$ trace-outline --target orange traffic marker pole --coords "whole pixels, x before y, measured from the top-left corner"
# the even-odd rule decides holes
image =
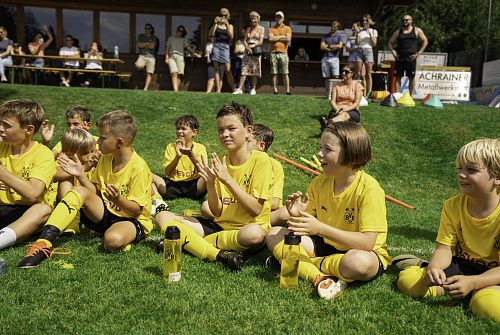
[[[291,165],[304,171],[309,172],[315,175],[320,175],[321,173],[296,162],[285,157],[277,154],[273,152],[273,156],[280,160],[281,160]],[[415,209],[415,207],[405,203],[399,200],[388,195],[385,195],[385,199],[388,201],[405,208],[411,209]]]

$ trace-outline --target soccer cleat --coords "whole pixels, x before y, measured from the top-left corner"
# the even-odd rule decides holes
[[[416,256],[409,254],[403,254],[405,255],[401,255],[394,257],[392,261],[392,265],[396,266],[397,269],[402,270],[403,270],[411,266],[420,266],[423,264],[421,263],[426,263],[426,261]]]
[[[19,262],[19,268],[29,268],[38,266],[43,260],[50,258],[53,250],[53,248],[48,246],[44,241],[38,241],[28,247],[27,255]]]
[[[331,277],[320,277],[321,279],[319,283],[316,287],[317,289],[318,295],[322,298],[329,300],[339,296],[346,290],[347,286],[346,282],[340,279],[335,279]]]
[[[224,265],[232,271],[239,271],[242,269],[243,265],[243,253],[238,251],[220,251],[217,255],[216,260]]]
[[[273,270],[279,273],[281,272],[281,265],[277,259],[273,256],[269,256],[266,260],[265,263],[266,268]]]
[[[153,199],[152,200],[152,204],[151,213],[150,215],[152,220],[155,220],[156,215],[161,212],[163,211],[167,211],[168,209],[168,205],[163,199],[159,199],[155,198]]]
[[[155,249],[157,253],[163,253],[164,249],[164,241],[162,238],[156,246]]]

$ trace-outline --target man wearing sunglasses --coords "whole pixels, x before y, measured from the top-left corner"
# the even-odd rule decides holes
[[[413,95],[415,82],[416,60],[424,51],[428,45],[428,41],[423,31],[419,28],[412,25],[412,17],[409,15],[404,15],[402,22],[402,27],[394,32],[388,42],[388,47],[391,51],[396,61],[395,66],[395,71],[397,91],[400,92],[400,81],[404,74],[409,78],[409,89],[410,95]],[[393,44],[397,41],[397,45],[396,49],[393,48]],[[418,46],[420,41],[420,49]]]
[[[146,68],[146,78],[144,88],[145,91],[148,90],[150,84],[155,70],[156,54],[158,50],[159,42],[158,38],[154,34],[154,29],[151,24],[147,23],[144,28],[145,30],[144,34],[139,34],[137,41],[137,47],[139,50],[139,54],[138,58],[135,63],[136,69],[140,71]]]

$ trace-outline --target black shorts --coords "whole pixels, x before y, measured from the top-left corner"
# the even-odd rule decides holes
[[[0,229],[1,229],[11,224],[19,219],[31,206],[25,205],[7,205],[1,204],[0,207]]]
[[[195,217],[196,221],[197,219],[203,228],[204,236],[207,236],[224,230],[223,228],[213,221],[213,220],[202,217]]]
[[[145,237],[144,229],[138,220],[134,218],[130,218],[120,217],[110,212],[104,204],[103,201],[104,211],[103,218],[97,223],[92,222],[85,214],[84,210],[80,210],[80,223],[84,225],[91,230],[103,235],[111,226],[117,222],[127,221],[132,223],[136,229],[136,239],[132,242],[138,242],[144,239]]]
[[[348,121],[359,123],[360,121],[360,114],[358,110],[347,111],[348,115],[349,113],[350,118]],[[335,117],[336,113],[336,112],[332,110],[329,112],[328,119],[331,119]]]
[[[406,76],[410,79],[412,79],[415,77],[416,67],[416,60],[411,60],[408,55],[407,57],[402,57],[396,61],[395,66],[395,76],[399,78],[403,77],[406,72]]]
[[[200,177],[195,179],[187,181],[173,181],[167,178],[163,178],[166,186],[166,191],[162,198],[169,200],[180,198],[190,198],[196,200],[203,198],[206,192],[202,194],[197,194],[197,183]]]
[[[328,256],[334,254],[345,254],[347,251],[338,250],[333,246],[325,242],[323,237],[316,235],[312,235],[308,237],[310,237],[313,243],[314,248],[314,252],[317,257],[323,257]],[[374,280],[386,272],[380,258],[376,253],[372,251],[377,257],[379,265],[377,272],[374,277],[369,280]],[[321,271],[321,264],[320,269]]]
[[[452,261],[449,267],[443,270],[447,277],[459,275],[471,276],[474,275],[479,275],[491,269],[484,265],[473,262],[459,257],[453,256]]]

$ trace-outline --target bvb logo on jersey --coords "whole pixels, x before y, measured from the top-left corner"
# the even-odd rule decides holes
[[[493,247],[495,251],[500,251],[500,235],[496,237],[494,241],[494,245]]]
[[[128,185],[121,185],[120,187],[119,194],[124,197],[126,197],[128,194]]]
[[[354,208],[345,208],[344,219],[347,224],[353,224],[355,219],[354,210]]]
[[[242,181],[243,185],[246,187],[248,186],[251,178],[251,175],[249,176],[245,174]]]
[[[25,165],[22,169],[21,175],[22,179],[27,180],[29,179],[30,173],[30,168],[26,166]]]

